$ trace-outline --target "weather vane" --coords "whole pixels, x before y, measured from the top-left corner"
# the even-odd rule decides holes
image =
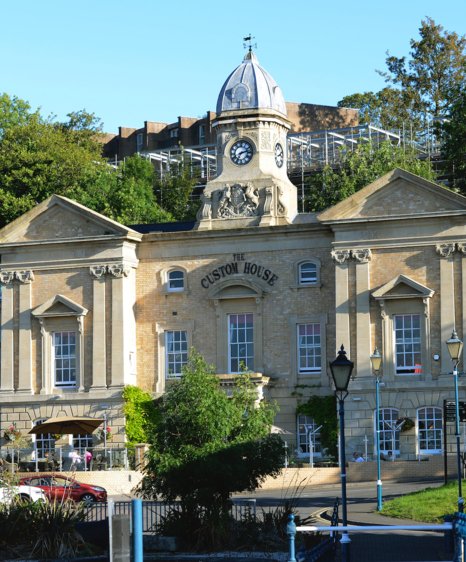
[[[243,42],[243,46],[245,49],[248,48],[249,52],[253,52],[252,51],[253,48],[257,49],[257,43],[253,43],[252,41],[256,38],[251,35],[253,34],[249,34],[249,35],[243,38],[244,44]]]

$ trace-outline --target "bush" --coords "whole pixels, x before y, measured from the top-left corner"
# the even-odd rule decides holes
[[[18,500],[8,504],[0,504],[0,527],[2,531],[0,538],[0,557],[4,559],[21,557],[47,559],[55,558],[62,559],[75,556],[84,549],[84,541],[75,529],[76,524],[84,519],[84,506],[70,501],[62,502],[26,502]]]

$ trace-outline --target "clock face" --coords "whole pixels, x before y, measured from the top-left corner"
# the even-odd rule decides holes
[[[239,165],[243,165],[247,164],[251,161],[253,154],[253,147],[249,141],[243,140],[237,140],[232,146],[230,150],[230,157],[233,163]]]
[[[276,164],[280,169],[283,165],[284,161],[284,153],[282,145],[278,142],[275,146],[275,160]]]

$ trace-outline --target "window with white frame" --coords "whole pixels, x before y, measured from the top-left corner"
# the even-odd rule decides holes
[[[86,450],[91,450],[93,446],[93,438],[92,434],[80,434],[73,437],[73,448],[82,456]]]
[[[322,453],[321,444],[321,437],[319,429],[316,432],[317,426],[312,417],[301,414],[297,416],[297,452],[298,456],[309,456],[311,446],[313,449],[313,454],[318,457],[321,457]]]
[[[317,284],[318,278],[318,267],[316,263],[311,261],[307,261],[299,264],[298,269],[298,284],[302,286],[313,285]]]
[[[169,130],[170,138],[177,138],[179,133],[179,129],[177,128],[173,128]]]
[[[228,347],[229,373],[241,373],[245,368],[252,371],[254,370],[254,338],[253,313],[242,313],[240,314],[228,314]]]
[[[168,272],[167,281],[167,288],[169,292],[179,292],[184,290],[185,286],[185,274],[183,270],[173,270]]]
[[[49,433],[45,434],[38,434],[33,436],[35,449],[35,455],[37,455],[37,460],[45,460],[51,452],[55,452],[55,438]],[[39,420],[34,421],[34,426],[38,425],[48,420],[46,419],[48,418],[38,419]]]
[[[419,453],[422,454],[440,454],[442,450],[442,430],[443,424],[442,413],[442,409],[437,407],[424,407],[417,410],[417,422]]]
[[[396,429],[399,416],[399,410],[394,408],[381,408],[379,411],[380,445],[380,449],[383,454],[387,456],[399,454],[399,441],[400,431]],[[375,420],[377,415],[375,411]]]
[[[297,325],[297,353],[298,373],[303,374],[317,372],[321,372],[321,328],[320,323],[306,323]]]
[[[418,374],[422,373],[421,322],[420,314],[400,314],[394,316],[395,363],[396,367],[396,374]]]
[[[181,376],[183,366],[187,363],[188,357],[188,349],[187,332],[183,330],[172,330],[168,331],[165,331],[165,366],[166,378],[176,378]]]
[[[76,332],[72,331],[66,331],[62,332],[53,332],[52,337],[52,358],[54,378],[54,385],[57,387],[76,387],[77,378],[76,377]]]

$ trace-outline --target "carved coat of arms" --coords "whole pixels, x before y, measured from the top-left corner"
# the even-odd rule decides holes
[[[222,218],[235,217],[244,217],[253,216],[257,214],[259,203],[258,190],[251,184],[247,184],[245,187],[238,184],[231,186],[228,183],[221,192],[218,208],[217,216]]]

